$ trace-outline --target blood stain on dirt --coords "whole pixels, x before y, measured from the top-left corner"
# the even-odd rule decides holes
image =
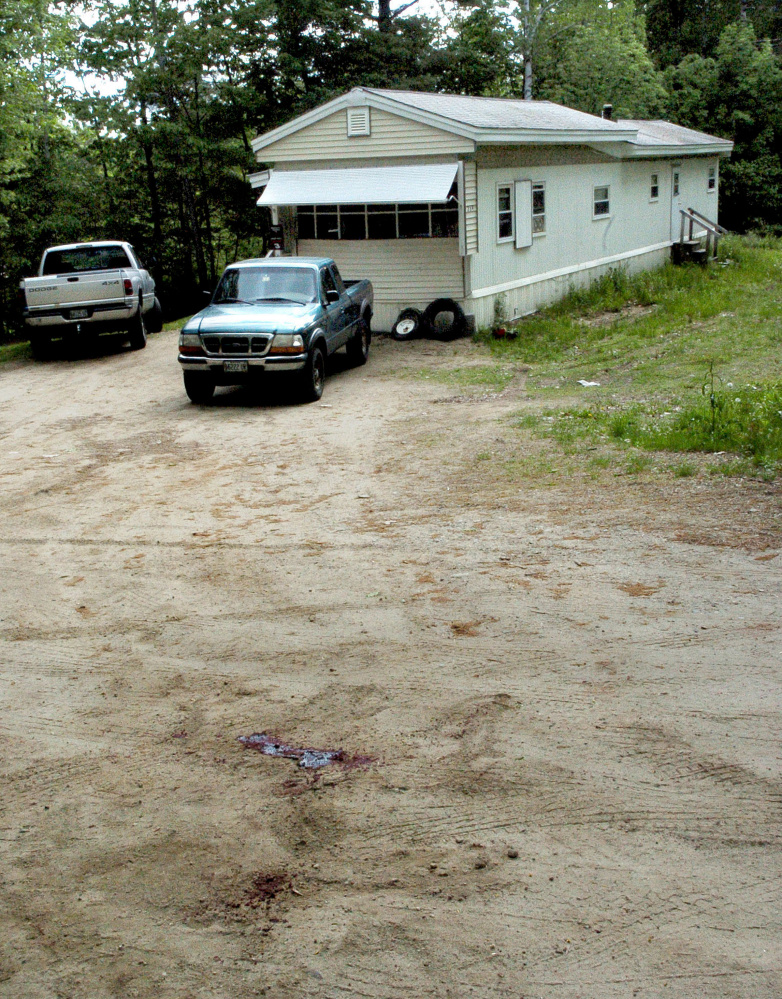
[[[254,749],[266,755],[298,760],[299,767],[306,769],[318,769],[331,764],[338,764],[344,767],[365,766],[373,762],[373,758],[368,756],[350,756],[341,749],[321,749],[310,747],[295,747],[287,744],[267,733],[257,733],[237,738],[246,748]]]

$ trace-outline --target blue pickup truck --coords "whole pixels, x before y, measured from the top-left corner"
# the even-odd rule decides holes
[[[226,268],[208,307],[190,319],[182,329],[179,340],[179,362],[183,370],[185,391],[193,403],[208,403],[217,385],[240,384],[276,373],[288,373],[297,381],[300,395],[309,402],[319,399],[323,392],[327,357],[344,345],[354,364],[366,364],[370,347],[373,289],[369,280],[343,281],[333,260],[324,258],[281,257],[244,260]]]

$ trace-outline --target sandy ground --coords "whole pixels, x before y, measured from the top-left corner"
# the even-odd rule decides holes
[[[474,346],[377,341],[366,369],[335,364],[321,405],[289,405],[285,397],[222,390],[211,408],[192,407],[182,391],[174,334],[163,334],[143,352],[9,364],[0,369],[1,576],[0,995],[9,999],[309,997],[582,999],[782,996],[780,669],[780,488],[738,480],[572,476],[549,488],[530,488],[502,468],[535,446],[508,425],[507,416],[525,404],[522,373],[501,396],[463,397],[436,381],[401,376],[416,365],[447,366],[476,359]],[[346,758],[315,773],[243,747],[237,737],[262,731],[298,747],[343,748]]]

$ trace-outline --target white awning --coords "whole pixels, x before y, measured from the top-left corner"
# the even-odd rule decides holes
[[[341,204],[414,203],[445,202],[459,168],[457,163],[411,166],[393,166],[357,168],[310,170],[272,171],[270,180],[257,203],[264,206]]]

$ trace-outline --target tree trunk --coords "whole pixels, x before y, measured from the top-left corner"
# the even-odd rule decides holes
[[[524,59],[524,87],[523,96],[524,100],[532,101],[533,70],[531,54],[525,54]]]
[[[148,191],[149,191],[153,230],[154,251],[153,276],[158,284],[162,279],[162,262],[159,256],[163,238],[162,232],[161,213],[159,194],[151,144],[142,134],[140,141],[145,159]],[[142,106],[142,120],[145,126],[147,123],[147,116],[146,107]]]
[[[392,27],[392,21],[391,0],[379,0],[378,7],[378,26],[380,32],[390,32]]]

